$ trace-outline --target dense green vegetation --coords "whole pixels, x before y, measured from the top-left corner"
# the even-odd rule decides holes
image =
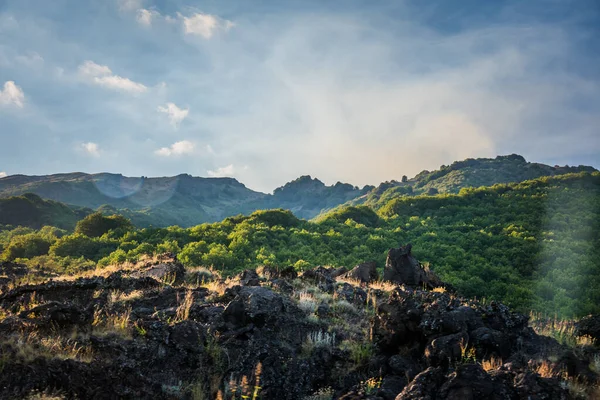
[[[183,264],[211,266],[230,274],[259,265],[295,265],[299,270],[317,265],[351,266],[366,260],[375,260],[382,269],[388,248],[411,242],[417,259],[430,263],[433,270],[465,295],[501,300],[523,311],[531,309],[565,317],[579,316],[600,310],[600,173],[594,172],[540,178],[516,184],[500,184],[489,187],[462,189],[460,193],[395,197],[374,209],[365,206],[336,209],[312,222],[298,219],[290,211],[280,210],[257,211],[248,216],[229,217],[219,223],[203,224],[189,228],[176,227],[135,229],[117,217],[107,218],[95,213],[79,224],[77,232],[70,234],[62,230],[47,228],[37,231],[21,228],[0,230],[0,247],[3,259],[15,259],[32,265],[47,261],[65,270],[73,270],[75,258],[89,268],[90,261],[102,266],[127,261],[134,261],[144,254],[176,252]],[[105,225],[105,220],[121,221],[112,228]],[[89,230],[80,228],[92,224]]]
[[[126,177],[119,174],[102,173],[98,174],[73,173],[42,176],[31,176],[17,175],[0,178],[0,199],[34,193],[44,198],[80,207],[85,207],[101,212],[106,215],[119,214],[126,216],[137,227],[161,227],[173,225],[188,227],[202,223],[220,221],[227,217],[242,214],[247,215],[257,210],[282,208],[290,210],[299,218],[310,219],[319,216],[340,205],[366,205],[379,208],[397,196],[412,196],[421,194],[454,193],[465,187],[490,186],[499,183],[519,182],[540,177],[579,172],[593,172],[595,168],[583,166],[573,167],[547,165],[527,162],[522,156],[512,154],[491,159],[483,158],[458,161],[434,171],[423,171],[411,179],[404,175],[400,182],[394,181],[382,183],[378,187],[368,186],[361,188],[342,182],[329,186],[317,179],[309,176],[302,176],[274,190],[273,195],[253,191],[233,178],[201,178],[183,174],[172,177],[151,178],[143,177]],[[29,222],[14,220],[2,223],[3,212],[0,206],[0,223],[15,225],[32,226]],[[75,221],[71,219],[60,227],[71,228]]]
[[[243,184],[232,178],[203,178],[182,174],[174,177],[154,178],[139,177],[133,178],[108,173],[94,174],[73,173],[43,176],[29,176],[17,175],[0,178],[0,198],[9,198],[32,192],[42,197],[72,205],[94,209],[108,215],[116,213],[126,216],[138,227],[177,225],[187,227],[201,223],[219,221],[229,216],[251,213],[261,209],[283,208],[292,210],[297,217],[310,219],[320,213],[366,193],[372,186],[361,189],[348,184],[339,183],[329,186],[308,176],[303,176],[275,190],[273,194],[260,193],[247,188]],[[28,225],[13,219],[4,223]],[[0,208],[0,221],[3,212]]]
[[[513,154],[505,156],[499,156],[492,159],[488,158],[468,159],[455,162],[448,166],[443,164],[438,170],[421,172],[411,179],[404,176],[400,182],[394,181],[382,183],[366,195],[353,200],[348,204],[364,204],[375,207],[384,206],[389,200],[399,196],[411,196],[420,194],[457,193],[463,188],[472,187],[490,186],[501,183],[514,183],[546,176],[552,176],[570,173],[595,172],[595,168],[581,165],[576,167],[562,166],[553,166],[537,163],[528,162],[520,155]]]
[[[23,194],[25,195],[10,197],[4,199],[0,198],[0,225],[17,225],[34,228],[40,228],[46,225],[53,225],[60,228],[67,229],[73,229],[78,220],[92,212],[92,210],[79,207],[70,207],[66,205],[55,201],[45,200],[34,194],[30,193]]]

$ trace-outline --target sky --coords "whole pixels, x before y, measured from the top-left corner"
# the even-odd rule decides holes
[[[361,186],[413,175],[460,159],[516,153],[531,161],[563,165],[600,165],[600,3],[596,0],[437,0],[380,0],[376,1],[266,0],[0,0],[0,174],[47,174],[63,172],[113,172],[131,176],[168,176],[186,173],[196,176],[233,176],[252,189],[268,192],[301,175],[312,175],[329,184],[341,181]]]

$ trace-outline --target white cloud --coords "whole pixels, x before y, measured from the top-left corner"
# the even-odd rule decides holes
[[[142,0],[118,0],[119,7],[121,11],[131,11],[136,10],[142,8]]]
[[[44,59],[41,55],[36,52],[28,52],[25,54],[19,55],[14,58],[20,63],[25,65],[29,67],[37,67],[43,65],[44,61]]]
[[[215,170],[208,170],[207,173],[209,177],[229,177],[233,176],[236,172],[236,170],[233,164],[229,164],[229,165],[222,167],[218,168]]]
[[[169,147],[164,147],[159,149],[155,151],[156,155],[168,157],[169,156],[173,156],[188,155],[193,153],[196,145],[192,142],[187,140],[182,140],[184,141],[179,141],[174,143]]]
[[[0,171],[0,178],[3,178],[7,176],[7,173],[3,171]]]
[[[166,107],[160,106],[156,109],[160,112],[167,114],[170,121],[172,125],[176,127],[187,117],[189,112],[189,108],[183,109],[179,108],[173,103],[166,103]]]
[[[220,19],[219,17],[208,14],[196,13],[188,17],[186,17],[178,13],[179,18],[181,18],[183,22],[184,30],[186,34],[197,35],[201,36],[207,39],[211,38],[217,31],[221,31],[226,32],[231,29],[234,25],[232,21]]]
[[[83,151],[90,155],[94,157],[99,157],[100,153],[99,145],[96,143],[91,142],[81,143],[80,147]]]
[[[156,17],[160,17],[160,13],[157,12],[157,11],[145,9],[138,9],[137,11],[136,18],[137,22],[142,25],[147,26],[151,26],[153,21]]]
[[[24,106],[24,100],[25,98],[23,90],[12,81],[5,82],[3,90],[0,90],[0,106],[14,105],[15,106],[21,108]]]
[[[96,64],[95,62],[88,60],[79,66],[79,72],[80,76],[89,82],[111,89],[124,91],[132,93],[141,93],[146,91],[147,87],[140,83],[135,82],[129,79],[113,74],[111,70],[108,66]]]

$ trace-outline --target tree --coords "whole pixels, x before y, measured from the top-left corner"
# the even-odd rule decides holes
[[[405,175],[403,175],[401,179],[402,183],[406,183],[408,181],[408,177]]]
[[[105,216],[100,212],[93,213],[78,222],[75,229],[75,233],[84,235],[90,237],[99,237],[112,230],[120,229],[127,230],[131,229],[133,227],[130,220],[120,215]]]
[[[17,258],[31,258],[47,254],[54,240],[35,234],[26,234],[28,235],[17,236],[13,238],[2,254],[3,258],[11,261]]]

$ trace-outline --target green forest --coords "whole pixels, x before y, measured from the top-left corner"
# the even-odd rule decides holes
[[[49,277],[60,274],[75,274],[87,269],[101,268],[128,261],[134,262],[144,255],[174,253],[185,266],[210,266],[226,275],[261,265],[286,266],[291,265],[300,270],[322,265],[351,267],[363,261],[374,260],[382,270],[388,249],[412,242],[414,255],[463,295],[501,301],[523,312],[534,311],[562,318],[570,318],[600,312],[600,173],[581,172],[478,188],[463,188],[457,193],[388,196],[385,202],[379,201],[370,206],[341,206],[310,221],[302,220],[283,209],[257,211],[247,216],[233,216],[216,223],[205,223],[193,227],[137,228],[120,215],[107,216],[98,212],[82,217],[73,229],[66,228],[64,223],[39,227],[15,227],[13,223],[0,226],[0,252],[3,260],[23,263]]]

